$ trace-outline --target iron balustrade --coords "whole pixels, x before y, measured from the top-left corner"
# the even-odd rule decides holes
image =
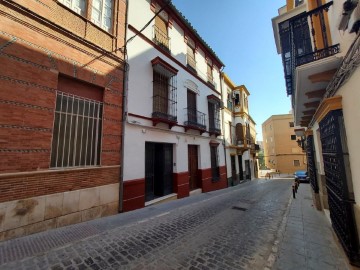
[[[319,50],[300,56],[299,55],[296,59],[296,66],[300,66],[314,61],[317,61],[324,58],[334,55],[340,52],[340,45],[338,44]]]
[[[185,127],[186,126],[195,128],[201,130],[206,130],[205,118],[206,114],[196,110],[195,108],[186,108],[187,112],[187,121],[184,122]]]
[[[212,134],[220,135],[221,134],[220,123],[220,119],[215,119],[217,118],[210,120],[209,127],[209,133]]]
[[[170,52],[170,37],[166,34],[168,33],[164,33],[160,28],[155,25],[153,27],[153,39],[155,43],[167,51]]]
[[[288,20],[279,23],[279,31],[285,80],[287,95],[293,95],[295,88],[294,81],[296,80],[295,75],[295,71],[296,67],[334,55],[340,52],[339,44],[333,45],[329,45],[328,42],[326,22],[324,15],[333,3],[333,1],[329,2],[308,12],[302,13]],[[321,40],[317,40],[318,35],[317,31],[321,31]],[[318,48],[320,43],[322,48]]]
[[[175,106],[176,102],[171,100],[167,98],[165,98],[159,95],[155,95],[154,97],[153,95],[153,110],[152,117],[155,118],[161,119],[166,121],[175,122],[177,121],[177,117],[175,112],[171,113],[171,112]]]

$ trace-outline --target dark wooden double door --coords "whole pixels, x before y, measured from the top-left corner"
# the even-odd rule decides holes
[[[198,170],[198,146],[196,145],[188,145],[188,162],[189,182],[189,186],[190,190],[194,190],[200,188],[201,188],[201,183]]]
[[[145,200],[148,201],[173,193],[173,144],[156,143],[146,142],[145,147]]]

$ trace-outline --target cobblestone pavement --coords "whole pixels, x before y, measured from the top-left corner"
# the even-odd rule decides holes
[[[22,252],[20,242],[29,239],[36,239],[32,236],[8,241],[0,244],[0,263],[0,269],[109,269],[152,269],[156,270],[169,269],[262,269],[271,268],[281,229],[284,225],[284,217],[289,208],[290,191],[292,180],[256,180],[219,191],[206,193],[176,201],[182,203],[168,202],[166,207],[159,205],[151,206],[141,210],[132,212],[132,217],[138,213],[138,218],[122,225],[111,226],[126,215],[122,214],[106,219],[92,221],[93,227],[97,224],[103,224],[103,230],[99,229],[90,236],[78,237],[73,241],[69,241],[51,246],[46,252],[40,252],[43,242],[32,242],[34,252]],[[10,255],[6,248],[12,245],[14,250],[24,255],[21,259]],[[56,230],[41,233],[41,236],[51,240]],[[146,216],[141,213],[152,211],[156,214]],[[71,232],[71,226],[66,229]],[[159,212],[155,209],[164,209]]]

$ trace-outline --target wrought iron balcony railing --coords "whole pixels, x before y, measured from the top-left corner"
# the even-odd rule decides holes
[[[220,119],[216,119],[216,118],[214,119],[210,119],[209,124],[209,133],[212,134],[216,135],[217,136],[221,134],[220,123]]]
[[[329,39],[327,36],[328,31],[325,16],[333,2],[333,0],[323,5],[310,11],[301,14],[283,22],[279,23],[279,30],[283,64],[286,84],[286,90],[288,95],[293,95],[295,82],[295,71],[296,67],[328,57],[336,54],[340,52],[339,44],[333,45],[329,44]],[[322,40],[318,40],[320,36]]]
[[[176,109],[176,101],[166,98],[163,97],[159,95],[155,95],[153,98],[153,110],[152,117],[157,119],[162,120],[165,122],[177,122]]]
[[[301,65],[316,61],[330,56],[334,55],[340,52],[340,45],[338,44],[319,50],[303,55],[296,57],[296,66],[301,66]]]
[[[153,39],[155,43],[167,51],[170,52],[170,37],[168,37],[167,33],[165,33],[162,31],[155,25],[153,27]]]
[[[184,122],[184,125],[189,128],[198,129],[196,130],[204,131],[206,130],[205,117],[206,116],[205,113],[200,112],[193,108],[186,108],[187,112],[187,121]]]

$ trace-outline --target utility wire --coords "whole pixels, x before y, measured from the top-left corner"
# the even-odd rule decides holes
[[[165,3],[155,14],[139,31],[139,32],[134,35],[125,42],[124,46],[121,47],[121,48],[114,50],[123,50],[121,49],[126,48],[127,44],[133,40],[136,36],[146,29],[155,18],[166,8],[166,6],[170,4],[171,2],[171,0],[166,0]]]

